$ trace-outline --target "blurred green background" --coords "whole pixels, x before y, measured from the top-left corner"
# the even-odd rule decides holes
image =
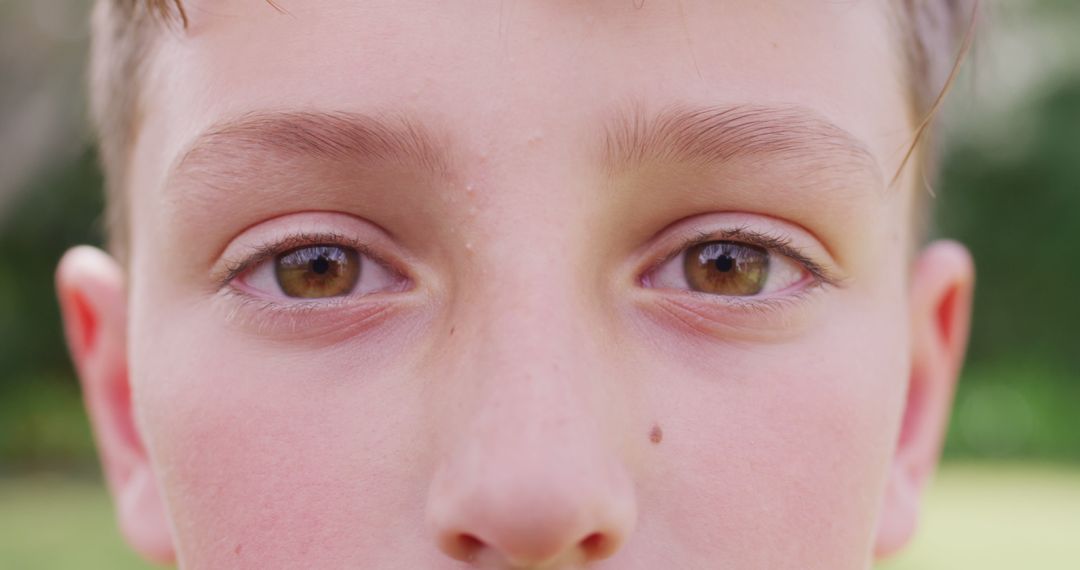
[[[922,531],[911,550],[881,568],[900,570],[1029,568],[1080,569],[1080,184],[1080,3],[1069,0],[1019,0],[992,5],[972,60],[948,106],[942,179],[935,186],[936,234],[960,239],[974,251],[979,277],[970,355],[957,398],[941,475],[929,494]],[[51,274],[61,253],[74,243],[101,243],[101,178],[83,114],[82,66],[85,53],[85,6],[61,0],[0,3],[0,119],[0,395],[0,568],[145,568],[120,543],[102,485],[78,387],[64,349]]]

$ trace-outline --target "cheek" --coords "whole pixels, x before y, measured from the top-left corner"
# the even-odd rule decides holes
[[[426,487],[415,457],[422,420],[408,412],[420,409],[404,375],[377,358],[367,358],[375,348],[335,347],[306,352],[260,343],[217,326],[198,326],[199,315],[178,315],[149,326],[165,334],[134,336],[132,372],[139,415],[176,529],[182,560],[191,567],[229,567],[238,560],[254,557],[293,567],[346,559],[358,552],[375,552],[379,542],[420,533],[424,527],[401,513],[419,513]],[[358,567],[360,561],[350,560],[345,566]]]
[[[890,308],[872,313],[856,310],[843,315],[834,312],[808,335],[773,345],[713,345],[707,350],[682,351],[681,362],[664,361],[653,373],[657,378],[677,378],[650,389],[666,434],[650,481],[659,491],[644,495],[643,513],[652,510],[674,531],[669,540],[691,546],[712,545],[706,560],[726,560],[733,565],[768,562],[763,567],[792,567],[793,561],[815,560],[815,568],[861,568],[867,565],[879,501],[893,448],[906,384],[905,337],[897,332],[898,315]],[[878,331],[867,323],[884,323]]]

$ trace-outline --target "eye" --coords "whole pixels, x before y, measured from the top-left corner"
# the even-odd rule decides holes
[[[393,289],[399,280],[392,272],[380,264],[371,260],[352,247],[326,244],[303,246],[288,250],[263,260],[245,275],[240,277],[241,283],[267,296],[315,299],[364,294]]]
[[[662,264],[647,280],[647,285],[658,288],[682,289],[724,296],[748,297],[783,291],[801,283],[811,276],[810,271],[797,261],[787,256],[753,244],[733,241],[709,241],[686,247],[675,256]]]

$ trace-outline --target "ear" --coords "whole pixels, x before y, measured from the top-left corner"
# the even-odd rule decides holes
[[[965,247],[953,241],[940,241],[932,244],[923,251],[914,265],[909,292],[909,304],[911,329],[911,370],[904,412],[877,530],[875,553],[879,558],[895,553],[910,541],[917,523],[922,493],[936,469],[952,405],[953,394],[967,345],[974,281],[974,269],[971,257]]]
[[[85,402],[99,451],[107,484],[116,504],[121,531],[131,546],[150,561],[172,564],[175,559],[169,524],[145,448],[138,432],[133,409],[128,375],[126,341],[126,295],[123,270],[111,257],[96,248],[81,246],[69,250],[60,261],[56,274],[56,286],[69,349],[82,385]]]

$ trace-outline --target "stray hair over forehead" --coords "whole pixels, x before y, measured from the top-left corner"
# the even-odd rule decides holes
[[[188,13],[182,0],[96,0],[92,24],[92,46],[90,60],[90,88],[91,112],[99,138],[99,151],[106,181],[107,195],[106,225],[110,250],[122,260],[127,256],[127,178],[133,148],[145,109],[141,106],[140,94],[145,82],[145,68],[152,55],[162,28],[171,25],[188,26]],[[898,34],[907,59],[913,117],[917,117],[910,151],[904,163],[918,152],[918,165],[924,170],[933,170],[928,145],[921,143],[969,44],[980,0],[886,0],[896,15]],[[284,12],[273,0],[263,0],[270,8]]]

